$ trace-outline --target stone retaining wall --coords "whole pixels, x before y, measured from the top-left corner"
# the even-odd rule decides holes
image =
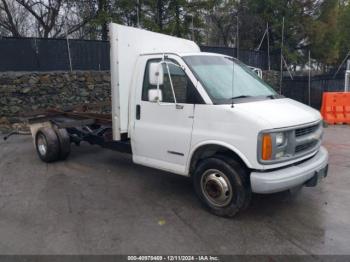
[[[21,116],[23,113],[50,107],[61,107],[75,105],[85,103],[94,103],[110,100],[110,75],[109,71],[74,71],[72,72],[10,72],[0,73],[0,117],[6,117]]]

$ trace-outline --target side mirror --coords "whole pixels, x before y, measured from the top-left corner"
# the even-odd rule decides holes
[[[259,78],[263,79],[262,72],[262,70],[258,68],[257,67],[254,71],[258,76]]]
[[[148,92],[148,100],[151,102],[162,102],[162,90],[158,89],[149,89]]]
[[[254,73],[258,75],[258,77],[262,79],[263,78],[262,74],[262,70],[259,68],[257,68],[249,66],[247,67],[250,68]]]
[[[151,63],[149,66],[149,83],[152,85],[163,85],[164,80],[164,76],[163,67],[161,63],[155,62],[156,63]]]

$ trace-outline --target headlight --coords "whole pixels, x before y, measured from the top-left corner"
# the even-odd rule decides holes
[[[260,155],[260,159],[264,161],[277,161],[282,158],[286,156],[286,151],[288,143],[287,135],[283,132],[273,132],[269,133],[265,133],[261,135],[261,141],[260,146],[261,150]]]
[[[284,143],[285,137],[284,133],[280,132],[282,133],[276,133],[275,136],[276,145],[279,146],[283,145]]]
[[[285,156],[285,154],[284,150],[282,151],[281,151],[275,154],[275,159],[279,159]]]

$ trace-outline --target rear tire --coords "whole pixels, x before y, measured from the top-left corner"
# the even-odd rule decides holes
[[[59,149],[60,147],[59,156],[59,160],[64,160],[69,156],[71,149],[70,141],[70,137],[66,129],[55,129],[55,131],[59,141]]]
[[[224,156],[215,156],[203,160],[199,163],[193,175],[194,188],[199,198],[208,209],[215,215],[226,217],[233,217],[241,210],[245,209],[249,205],[251,197],[251,191],[249,181],[248,170],[235,160]]]
[[[43,127],[45,128],[40,128],[36,134],[35,139],[35,143],[37,152],[41,160],[48,163],[51,162],[55,161],[59,159],[59,155],[60,149],[58,136],[57,135],[53,128],[49,127]]]

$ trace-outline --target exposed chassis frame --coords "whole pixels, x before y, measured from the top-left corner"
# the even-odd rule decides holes
[[[99,146],[120,152],[130,154],[132,153],[130,141],[129,139],[125,138],[120,141],[113,141],[112,122],[109,114],[100,114],[81,112],[63,111],[52,109],[39,115],[37,115],[28,119],[28,123],[31,128],[33,137],[35,137],[35,133],[40,126],[50,125],[59,129],[63,128],[66,129],[70,137],[70,141],[78,146],[84,141],[92,145],[99,145]]]

